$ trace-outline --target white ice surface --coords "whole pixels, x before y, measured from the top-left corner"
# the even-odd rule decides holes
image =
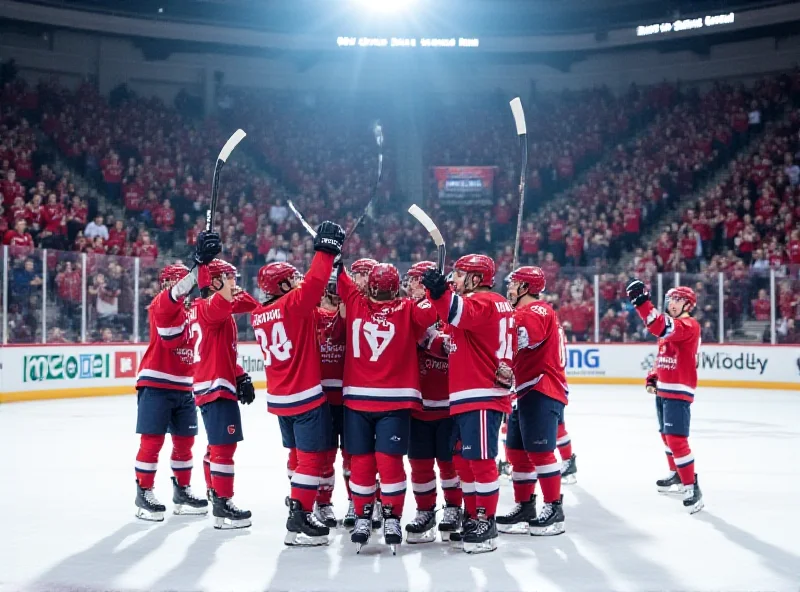
[[[214,531],[210,518],[167,515],[165,523],[149,524],[134,519],[135,398],[130,396],[12,404],[0,406],[0,509],[0,590],[346,590],[371,592],[387,590],[535,590],[540,591],[637,590],[800,590],[800,392],[700,389],[693,410],[692,442],[707,508],[693,517],[684,512],[679,499],[656,494],[654,482],[666,469],[652,398],[637,387],[574,387],[566,418],[578,459],[578,485],[565,487],[566,535],[550,538],[502,535],[497,552],[471,557],[437,543],[414,547],[404,544],[394,558],[375,536],[372,545],[359,556],[340,529],[329,548],[299,549],[283,547],[286,485],[285,461],[276,418],[267,414],[261,391],[258,403],[243,409],[245,439],[236,454],[236,502],[253,511],[253,528],[239,531]],[[168,440],[157,477],[157,496],[172,509]],[[201,435],[195,447],[194,489],[203,494],[201,458],[206,443]],[[341,479],[334,493],[339,516],[347,509]],[[501,487],[501,512],[513,505],[511,486]],[[414,503],[409,487],[404,519],[413,515]]]

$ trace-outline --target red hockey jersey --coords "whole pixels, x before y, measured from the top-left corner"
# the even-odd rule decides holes
[[[691,403],[694,399],[695,390],[697,385],[697,364],[696,359],[701,337],[701,327],[695,319],[690,317],[674,319],[668,315],[660,312],[648,301],[637,308],[638,313],[645,323],[649,331],[658,338],[658,351],[654,367],[657,377],[657,394],[662,397],[682,400]]]
[[[501,361],[511,366],[513,355],[513,310],[509,302],[501,295],[490,291],[482,291],[460,296],[454,293],[447,293],[433,303],[442,320],[446,320],[451,329],[452,341],[449,366],[450,415],[483,409],[491,409],[506,413],[511,411],[509,390],[496,384],[496,373]]]
[[[400,298],[386,302],[373,302],[359,291],[351,279],[345,274],[339,274],[338,290],[347,308],[347,346],[346,350],[343,394],[345,406],[360,411],[379,412],[403,409],[421,409],[421,399],[418,362],[415,354],[418,341],[427,329],[437,321],[436,313],[427,298],[417,302],[408,298]]]
[[[208,298],[199,298],[193,302],[189,312],[189,321],[190,337],[194,354],[193,390],[197,405],[202,405],[220,398],[237,399],[236,379],[245,372],[237,363],[237,348],[238,332],[233,315],[252,311],[258,304],[247,292],[239,292],[230,303],[218,294],[215,294]]]
[[[346,320],[336,311],[329,311],[322,308],[317,308],[317,327],[319,339],[322,386],[329,404],[341,406],[343,402],[342,387],[343,383],[346,342]]]
[[[420,388],[422,399],[422,410],[413,410],[412,414],[415,418],[426,421],[433,421],[449,417],[448,354],[445,350],[445,334],[434,327],[427,329],[425,337],[421,340],[417,351],[420,377]]]
[[[256,339],[260,346],[265,360],[268,412],[282,416],[298,415],[322,405],[325,401],[321,383],[320,353],[317,332],[316,309],[321,299],[332,270],[334,256],[319,251],[314,257],[310,268],[301,285],[272,303],[260,306],[252,314],[251,319]]]
[[[150,331],[149,344],[140,364],[136,385],[137,390],[145,387],[188,392],[192,391],[193,377],[193,353],[189,339],[188,314],[185,307],[185,299],[173,300],[170,290],[162,290],[153,300],[148,310]]]
[[[519,399],[532,389],[567,405],[568,389],[565,371],[566,359],[566,342],[564,332],[560,325],[557,314],[549,304],[543,301],[537,301],[524,306],[518,306],[514,312],[514,323],[516,328],[513,366],[516,395]]]

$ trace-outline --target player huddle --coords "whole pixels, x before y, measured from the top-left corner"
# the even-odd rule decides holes
[[[211,231],[198,236],[193,272],[182,266],[167,266],[161,275],[163,289],[150,306],[151,339],[139,370],[137,431],[142,437],[136,460],[138,517],[162,521],[165,508],[152,493],[157,460],[167,432],[172,436],[173,499],[176,513],[206,513],[211,502],[215,528],[250,527],[251,513],[233,505],[234,453],[243,436],[239,402],[249,404],[256,398],[250,377],[237,364],[235,314],[248,313],[265,360],[268,411],[278,417],[290,480],[285,542],[289,546],[325,545],[338,523],[331,504],[337,448],[342,450],[344,480],[351,505],[343,521],[358,552],[382,526],[384,541],[394,552],[403,539],[401,523],[407,485],[404,457],[408,457],[417,513],[404,527],[408,543],[433,542],[436,533],[437,465],[445,506],[437,531],[470,554],[491,551],[497,548],[498,531],[546,536],[565,532],[561,490],[562,477],[574,481],[575,461],[562,420],[568,399],[565,338],[554,309],[540,298],[546,283],[541,268],[524,266],[509,276],[508,299],[493,291],[495,268],[492,258],[475,253],[456,260],[450,282],[433,261],[413,265],[403,281],[394,265],[365,259],[353,263],[349,274],[339,262],[345,235],[340,225],[325,221],[316,230],[314,258],[305,277],[289,263],[270,263],[260,269],[257,282],[266,299],[261,304],[236,286],[236,269],[219,259],[220,237]],[[666,316],[653,309],[644,285],[636,279],[628,287],[629,296],[652,332],[660,337],[656,373],[646,383],[657,394],[658,414],[673,473],[658,488],[685,487],[684,504],[694,511],[703,505],[688,444],[688,407],[696,382],[693,363],[700,329],[690,315],[695,296],[684,288],[669,291]],[[516,507],[506,516],[496,516],[499,494],[498,437],[503,421],[507,421],[507,458],[511,465]],[[210,443],[204,460],[207,500],[194,496],[189,485],[198,406]],[[533,490],[538,479],[544,503],[537,512]],[[201,295],[188,307],[186,297],[197,283]],[[560,447],[564,468],[554,452]]]

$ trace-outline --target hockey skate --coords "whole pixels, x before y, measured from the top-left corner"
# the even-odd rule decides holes
[[[359,555],[363,547],[368,544],[372,533],[372,520],[373,506],[367,503],[364,507],[363,514],[356,518],[353,531],[351,533],[351,542],[356,543],[356,551]]]
[[[442,519],[438,526],[442,542],[450,542],[452,534],[459,530],[462,520],[463,512],[460,506],[449,505],[445,506]]]
[[[694,484],[685,486],[684,489],[683,505],[688,510],[691,515],[701,510],[704,506],[702,491],[699,486],[698,476],[695,473],[695,480]]]
[[[534,536],[552,536],[561,534],[565,532],[564,515],[562,506],[563,498],[563,494],[558,501],[544,504],[541,511],[538,516],[529,522],[530,535]]]
[[[677,472],[672,471],[670,476],[656,481],[657,488],[660,493],[680,494],[684,492],[684,487]]]
[[[390,548],[393,555],[397,555],[397,545],[401,544],[403,539],[402,534],[402,530],[400,524],[400,517],[393,514],[391,506],[383,507],[383,521],[384,541]]]
[[[374,505],[372,506],[371,525],[372,530],[378,530],[381,528],[383,521],[383,507],[380,499],[376,499]]]
[[[212,512],[214,519],[214,528],[219,529],[233,529],[246,528],[251,526],[251,511],[241,510],[234,505],[232,499],[223,497],[218,497],[216,493],[212,493]]]
[[[518,503],[508,514],[496,516],[496,527],[499,532],[507,534],[530,534],[529,522],[536,519],[536,496],[532,495],[529,501]]]
[[[475,554],[489,552],[496,550],[498,534],[494,517],[487,517],[484,510],[479,509],[477,515],[474,528],[464,534],[463,539],[463,549],[466,553]]]
[[[477,526],[477,520],[464,512],[459,530],[455,531],[450,534],[450,541],[452,546],[457,549],[463,549],[464,537],[473,529]]]
[[[407,533],[406,540],[409,544],[427,543],[435,541],[436,537],[436,532],[435,528],[436,524],[435,509],[427,510],[417,510],[416,517],[410,523],[406,524],[405,529]]]
[[[351,500],[350,498],[347,512],[344,517],[342,521],[342,526],[346,528],[354,528],[356,521],[356,517],[354,505],[352,498]]]
[[[316,506],[314,514],[317,520],[329,528],[336,528],[338,525],[338,521],[333,510],[332,504],[316,504]]]
[[[137,508],[136,517],[146,521],[160,522],[164,520],[164,514],[167,508],[158,501],[153,492],[153,488],[147,489],[141,488],[137,479],[137,493],[135,503]]]
[[[292,499],[288,500],[289,512],[289,516],[286,523],[287,532],[283,543],[288,546],[317,546],[329,544],[329,528],[319,520],[313,512],[307,512],[302,509],[299,501]]]
[[[562,462],[562,467],[561,476],[562,484],[575,484],[577,480],[576,473],[577,473],[576,460],[576,455],[573,453],[570,457]]]
[[[172,477],[173,491],[174,515],[206,515],[208,512],[208,500],[201,498],[194,495],[190,486],[183,487],[178,484],[177,480],[174,476]]]

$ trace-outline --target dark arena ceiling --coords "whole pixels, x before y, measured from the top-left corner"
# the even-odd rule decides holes
[[[135,14],[152,19],[207,22],[288,33],[338,33],[353,26],[354,14],[375,34],[391,29],[394,34],[408,33],[446,35],[459,34],[494,36],[556,33],[574,31],[602,31],[637,23],[677,18],[696,13],[714,14],[763,6],[794,3],[790,0],[759,1],[755,0],[426,0],[28,0],[28,2],[117,14]],[[388,5],[407,5],[403,10],[389,11],[382,8]],[[377,8],[372,12],[366,5]]]

